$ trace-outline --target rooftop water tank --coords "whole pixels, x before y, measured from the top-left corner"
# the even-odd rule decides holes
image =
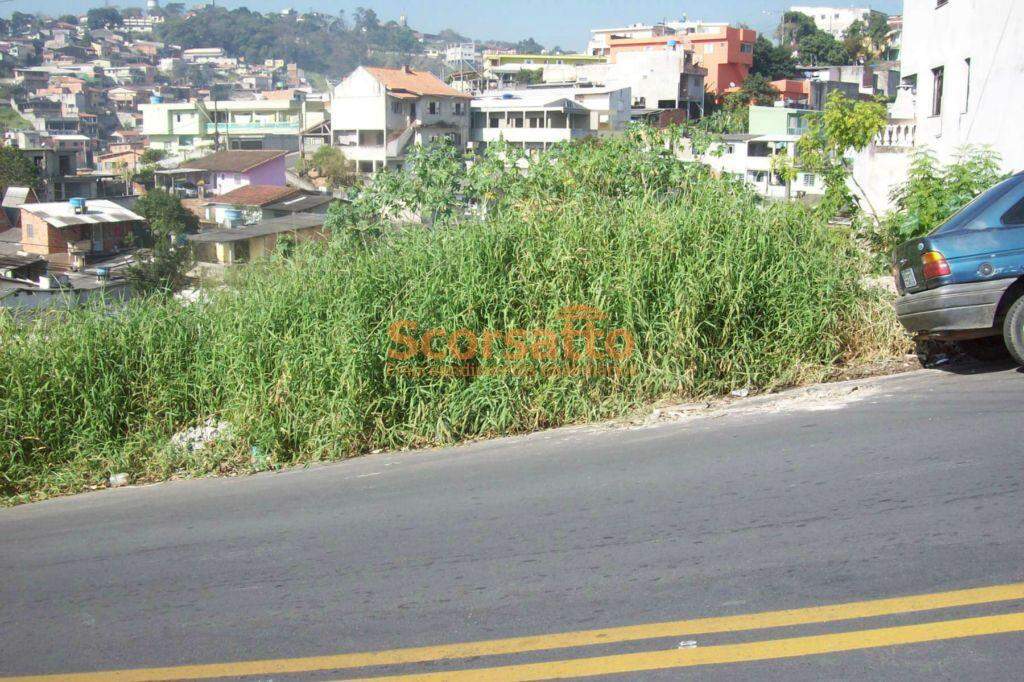
[[[224,223],[229,227],[237,227],[241,222],[242,216],[242,212],[240,209],[225,209],[223,214],[224,216]]]
[[[153,94],[150,98],[150,104],[163,104],[163,96],[158,94]]]
[[[74,197],[68,200],[75,214],[84,214],[86,210],[87,203],[85,198],[78,197]]]

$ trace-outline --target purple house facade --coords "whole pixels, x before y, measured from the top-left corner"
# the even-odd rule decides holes
[[[223,194],[248,185],[286,186],[286,150],[226,150],[204,157],[184,162],[178,169],[203,173],[204,193],[216,195]]]

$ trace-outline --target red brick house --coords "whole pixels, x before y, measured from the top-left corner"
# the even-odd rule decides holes
[[[62,261],[74,265],[77,256],[82,264],[89,254],[114,252],[127,245],[126,240],[145,219],[141,216],[109,200],[91,199],[86,202],[83,211],[68,202],[58,202],[26,204],[21,207],[21,250],[27,253],[43,255],[49,260]]]

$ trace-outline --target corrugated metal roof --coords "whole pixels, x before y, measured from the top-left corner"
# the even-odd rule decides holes
[[[97,199],[91,199],[86,202],[86,213],[76,213],[70,203],[66,201],[22,205],[22,209],[41,218],[50,225],[60,228],[76,225],[87,224],[115,223],[129,221],[144,221],[143,217],[109,200]]]
[[[35,202],[35,191],[28,187],[23,187],[11,186],[7,188],[2,201],[2,207],[19,207],[30,200]]]
[[[308,195],[308,194],[277,202],[264,207],[266,210],[281,211],[288,211],[294,213],[299,213],[328,204],[335,199],[331,195],[321,194]]]
[[[322,227],[327,219],[325,214],[297,213],[289,216],[263,220],[255,224],[239,228],[225,229],[202,232],[188,236],[189,242],[222,243],[245,240],[249,238],[283,233],[303,229]]]

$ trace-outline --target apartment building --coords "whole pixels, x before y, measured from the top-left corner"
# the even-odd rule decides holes
[[[582,66],[548,67],[544,72],[544,82],[549,83],[568,83],[597,85],[616,89],[629,88],[632,99],[631,105],[635,115],[641,115],[656,109],[685,109],[688,118],[700,117],[704,106],[706,69],[695,64],[692,52],[677,44],[674,49],[651,51],[631,51],[620,53],[615,62]]]
[[[481,153],[488,144],[501,140],[521,146],[524,150],[532,152],[544,151],[554,144],[592,136],[606,135],[622,131],[630,120],[630,92],[628,88],[555,88],[542,87],[507,91],[495,91],[486,93],[472,100],[472,120],[470,135],[474,152]]]
[[[342,149],[348,159],[355,162],[358,173],[371,173],[379,170],[399,168],[403,164],[409,144],[426,144],[441,137],[451,140],[459,149],[464,149],[469,135],[469,107],[472,97],[450,87],[431,73],[405,67],[396,69],[360,66],[335,87],[331,109],[332,143]]]
[[[610,55],[611,40],[652,38],[674,34],[675,30],[662,23],[654,24],[637,23],[626,27],[592,29],[590,41],[587,46],[587,55],[606,57]]]
[[[945,162],[965,145],[989,145],[1000,153],[1005,170],[1024,170],[1024,138],[1019,131],[1020,112],[1024,110],[1024,57],[1018,38],[1024,34],[1024,4],[1017,0],[905,0],[902,39],[902,78],[901,91],[892,112],[893,119],[913,120],[916,147],[929,147]]]
[[[486,53],[483,58],[483,74],[493,87],[500,88],[512,84],[525,71],[541,71],[543,75],[552,70],[560,72],[565,69],[605,63],[607,57],[584,54],[524,54]]]
[[[200,100],[176,103],[153,103],[141,105],[142,117],[142,133],[148,137],[151,146],[175,155],[188,156],[217,148],[246,150],[273,149],[297,151],[299,147],[299,132],[326,119],[325,102],[310,100],[298,93],[290,99],[230,100]]]
[[[675,33],[658,36],[634,38],[611,38],[609,46],[609,62],[616,63],[624,53],[636,52],[688,50],[692,52],[694,63],[707,71],[704,84],[706,91],[718,98],[728,90],[740,86],[746,78],[753,63],[753,48],[758,34],[754,30],[731,27],[725,24],[715,24],[679,23],[680,30]]]

